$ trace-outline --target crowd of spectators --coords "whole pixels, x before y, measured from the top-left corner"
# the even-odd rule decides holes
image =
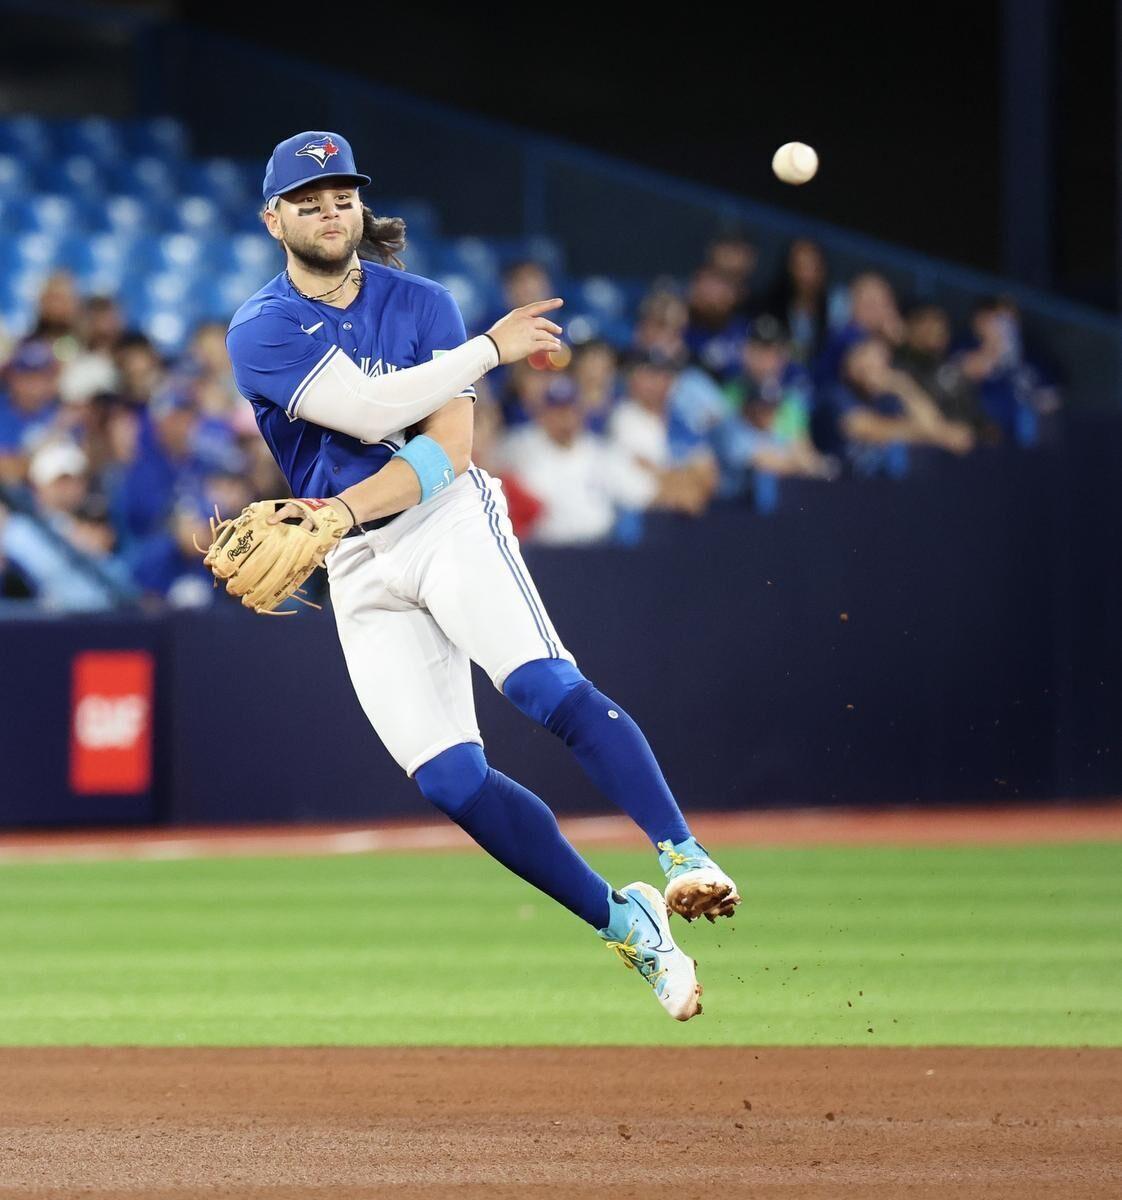
[[[717,239],[688,281],[659,280],[643,298],[626,345],[593,338],[575,345],[563,369],[536,370],[526,362],[495,370],[477,388],[475,462],[503,479],[516,530],[527,542],[578,545],[639,537],[644,513],[661,510],[697,519],[714,503],[774,505],[777,481],[794,475],[828,485],[844,476],[903,473],[914,452],[962,456],[983,445],[1032,442],[1040,418],[1057,404],[1053,380],[1025,353],[1016,306],[1002,297],[977,305],[966,328],[955,329],[945,310],[928,302],[905,309],[887,280],[871,271],[843,283],[832,278],[821,248],[807,239],[791,244],[778,279],[762,287],[754,246],[736,234]],[[31,335],[0,347],[0,599],[31,598],[52,609],[208,604],[215,594],[194,544],[209,542],[208,516],[234,513],[254,498],[288,493],[257,428],[251,406],[234,389],[221,323],[200,324],[182,356],[167,362],[144,335],[129,329],[114,298],[80,296],[71,277],[60,271],[45,282]],[[511,266],[503,277],[508,308],[556,293],[546,269],[532,261]]]

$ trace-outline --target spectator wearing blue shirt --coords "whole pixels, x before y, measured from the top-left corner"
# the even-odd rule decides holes
[[[65,440],[45,443],[30,460],[29,477],[34,497],[34,514],[8,513],[2,527],[2,556],[15,564],[44,607],[69,611],[90,611],[110,608],[133,597],[133,585],[125,564],[115,554],[115,536],[102,501],[90,493],[87,458],[78,446]]]
[[[835,424],[835,439],[843,444],[856,471],[862,474],[888,473],[894,475],[903,473],[908,459],[902,448],[912,445],[933,446],[961,455],[973,449],[974,437],[967,425],[945,419],[935,403],[908,374],[892,367],[890,346],[880,338],[870,337],[849,348],[842,363],[842,382],[832,389],[829,402]]]
[[[0,393],[0,455],[11,456],[27,455],[50,434],[58,418],[59,412],[58,392],[59,364],[49,343],[43,340],[28,339],[17,347],[4,372],[4,392]]]
[[[837,478],[840,467],[836,459],[818,452],[810,437],[810,418],[813,402],[813,387],[806,369],[791,360],[790,342],[778,318],[765,314],[754,321],[742,355],[742,372],[723,388],[729,415],[715,439],[723,469],[725,494],[736,494],[746,489],[751,471],[776,476],[800,476],[823,479]]]
[[[1059,406],[1058,395],[1047,373],[1026,355],[1023,344],[1019,311],[1009,298],[999,297],[976,306],[971,323],[974,344],[958,359],[966,376],[977,385],[984,414],[1007,440],[1030,446],[1038,439],[1040,417],[1056,412]]]
[[[702,266],[693,273],[687,293],[689,322],[684,332],[684,342],[693,362],[720,383],[737,372],[748,322],[736,312],[737,291],[735,286],[722,272],[711,266]]]
[[[849,290],[849,316],[845,323],[830,334],[815,364],[815,380],[818,385],[828,387],[840,381],[842,363],[851,348],[870,337],[879,338],[891,348],[899,347],[904,335],[904,325],[893,290],[887,280],[879,274],[868,272],[853,278]]]

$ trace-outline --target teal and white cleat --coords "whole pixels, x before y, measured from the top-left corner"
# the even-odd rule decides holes
[[[696,962],[676,946],[669,928],[669,916],[662,896],[656,888],[643,882],[636,882],[620,890],[627,903],[610,900],[612,922],[598,933],[629,969],[636,969],[651,987],[662,1005],[671,1016],[680,1021],[688,1020],[702,1011],[699,999],[703,989],[696,979]]]
[[[668,881],[665,891],[665,901],[670,910],[691,921],[704,914],[713,923],[720,916],[731,917],[741,900],[735,882],[724,873],[695,839],[691,837],[677,844],[667,841],[658,843],[659,861]]]

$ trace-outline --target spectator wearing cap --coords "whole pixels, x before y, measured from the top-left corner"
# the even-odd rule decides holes
[[[966,376],[978,388],[981,406],[987,418],[1006,440],[1029,446],[1037,440],[1040,417],[1056,412],[1059,406],[1059,397],[1049,373],[1025,354],[1019,310],[1009,297],[997,297],[982,302],[974,310],[971,321],[972,343],[957,359]]]
[[[58,385],[59,379],[59,363],[49,343],[43,340],[29,339],[18,345],[4,371],[4,392],[0,394],[0,456],[26,455],[52,432],[59,415]]]
[[[68,441],[53,441],[41,446],[30,460],[29,479],[34,497],[33,513],[9,513],[3,524],[2,556],[16,564],[23,578],[28,581],[38,599],[47,607],[67,611],[108,609],[130,598],[134,590],[126,566],[115,554],[115,537],[102,499],[90,494],[87,459],[79,447]]]
[[[608,428],[609,437],[614,446],[658,483],[658,492],[653,504],[657,507],[697,515],[706,508],[716,488],[718,477],[716,460],[705,440],[684,436],[672,426],[671,400],[679,374],[685,363],[655,351],[632,355],[627,371],[625,396],[612,413]]]
[[[689,322],[684,332],[684,340],[692,361],[720,383],[736,372],[746,331],[746,320],[737,313],[737,291],[735,286],[722,272],[711,266],[702,266],[696,270],[691,278],[687,294]]]
[[[745,490],[750,470],[776,475],[829,479],[837,477],[838,465],[835,459],[818,453],[810,436],[810,419],[813,402],[812,382],[805,368],[792,361],[787,333],[777,318],[765,314],[754,321],[744,348],[741,374],[725,386],[724,393],[731,417],[715,438],[725,476],[723,491],[733,495]]]
[[[828,268],[824,253],[819,245],[810,239],[800,238],[793,241],[789,246],[780,278],[763,305],[765,311],[775,315],[785,324],[789,334],[790,355],[792,360],[804,365],[811,364],[820,351],[828,329],[829,289]]]
[[[841,376],[842,362],[851,348],[866,338],[877,337],[893,349],[903,341],[904,326],[893,290],[885,277],[873,272],[866,272],[854,278],[849,287],[849,315],[847,321],[830,335],[815,365],[815,380],[817,384],[828,387],[838,381]]]
[[[584,545],[609,539],[621,510],[644,510],[654,502],[660,489],[656,479],[601,437],[586,430],[576,385],[564,374],[551,377],[542,406],[533,423],[507,436],[500,455],[505,468],[513,469],[529,492],[541,503],[542,510],[533,528],[533,541],[551,545]]]
[[[849,349],[842,363],[843,382],[831,392],[831,405],[839,438],[844,442],[856,469],[862,473],[897,472],[900,460],[880,453],[885,447],[914,445],[938,447],[956,454],[965,454],[974,446],[974,438],[969,426],[944,418],[935,403],[910,375],[892,367],[889,344],[878,338],[867,338]]]

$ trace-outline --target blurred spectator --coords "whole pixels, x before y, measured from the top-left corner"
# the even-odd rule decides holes
[[[751,285],[758,261],[758,253],[755,246],[741,232],[729,231],[718,236],[708,247],[705,263],[720,273],[732,284],[735,294],[734,311],[742,317],[747,316],[751,302]]]
[[[655,286],[642,300],[632,345],[640,351],[658,351],[669,357],[676,358],[688,354],[685,336],[686,329],[689,323],[689,311],[685,301],[672,287],[664,283]]]
[[[684,341],[693,361],[720,382],[734,374],[737,368],[746,331],[746,320],[736,312],[737,294],[734,284],[720,271],[711,266],[701,266],[692,276],[687,295],[689,322],[684,332]]]
[[[730,491],[741,491],[747,481],[742,474],[752,468],[775,475],[833,479],[839,474],[839,464],[832,457],[818,453],[809,435],[813,393],[810,377],[804,367],[792,361],[789,343],[779,319],[767,314],[754,321],[742,355],[742,373],[725,385],[724,393],[732,418],[721,427],[716,440],[722,464],[731,481]]]
[[[1011,299],[1000,297],[982,303],[975,308],[971,322],[973,345],[958,358],[966,377],[978,386],[982,408],[987,418],[1002,432],[1005,438],[1026,445],[1031,444],[1037,439],[1039,417],[1055,412],[1059,406],[1058,393],[1042,367],[1025,357],[1019,311]]]
[[[164,374],[164,364],[160,355],[147,337],[139,333],[129,333],[122,337],[117,345],[114,357],[120,377],[120,392],[125,398],[138,405],[146,405],[159,386]]]
[[[193,503],[203,493],[205,476],[215,471],[240,472],[244,464],[230,430],[220,422],[201,417],[190,387],[179,380],[165,385],[153,398],[148,410],[139,420],[133,456],[116,481],[113,506],[125,535],[130,541],[166,532],[168,521],[177,505]]]
[[[68,271],[56,271],[47,278],[40,293],[37,318],[31,336],[52,343],[60,357],[67,357],[76,349],[82,305],[80,296],[73,277]]]
[[[196,386],[200,410],[209,415],[233,420],[239,429],[256,426],[252,406],[245,403],[235,385],[225,342],[226,324],[219,322],[204,322],[197,327],[192,336],[188,354],[189,361],[199,371]],[[244,422],[238,420],[239,415],[244,415]]]
[[[909,375],[892,367],[890,347],[881,338],[868,338],[849,349],[843,361],[843,382],[832,391],[832,405],[840,435],[852,447],[858,469],[879,469],[883,462],[879,457],[859,454],[863,447],[882,447],[888,445],[931,445],[959,454],[968,453],[975,441],[968,425],[944,419],[935,403]]]
[[[4,389],[0,394],[0,479],[16,484],[23,478],[25,458],[37,444],[47,438],[58,422],[60,405],[58,398],[59,364],[49,343],[45,341],[29,339],[18,345],[3,374]]]
[[[671,393],[682,364],[655,352],[633,358],[627,377],[625,397],[615,409],[609,423],[609,435],[612,443],[658,483],[658,493],[653,503],[656,507],[697,515],[705,510],[715,490],[718,477],[716,461],[707,444],[694,440],[672,439],[670,415]]]
[[[472,462],[500,480],[514,532],[520,538],[530,538],[537,520],[543,510],[543,503],[526,488],[513,466],[503,466],[502,434],[503,430],[500,410],[496,404],[480,400],[475,404],[474,415]]]
[[[790,353],[793,360],[805,365],[812,363],[822,347],[828,328],[828,270],[824,254],[820,246],[812,240],[801,238],[792,242],[788,250],[782,275],[764,304],[765,311],[777,317],[785,324],[790,336]]]
[[[102,499],[90,495],[87,459],[73,442],[49,442],[38,449],[30,462],[29,479],[35,500],[33,513],[8,513],[3,521],[0,556],[17,565],[20,575],[45,607],[68,610],[93,610],[110,608],[132,595],[132,585],[126,566],[115,555],[116,538]]]
[[[502,276],[504,299],[503,311],[497,315],[497,319],[513,309],[553,296],[553,286],[549,275],[545,267],[533,260],[523,260],[509,265],[504,271]]]
[[[531,422],[543,406],[545,393],[553,376],[553,372],[535,369],[524,359],[507,367],[503,377],[497,381],[499,402],[504,424],[512,430]]]
[[[584,413],[586,426],[594,432],[603,432],[612,409],[618,398],[619,388],[617,352],[609,343],[600,339],[593,339],[577,347],[574,351],[569,373],[577,388],[581,407]]]
[[[586,431],[575,385],[564,375],[552,376],[542,406],[533,424],[509,435],[502,449],[503,464],[513,469],[525,486],[543,506],[533,530],[533,540],[550,545],[579,545],[605,540],[611,535],[621,509],[642,510],[654,503],[660,488],[655,476],[633,463],[629,456],[612,447],[604,438]]]
[[[960,361],[947,358],[951,342],[951,325],[947,313],[937,305],[926,304],[915,307],[907,314],[904,343],[897,349],[893,359],[894,366],[910,375],[937,404],[947,420],[965,422],[983,441],[1000,440],[1000,431],[985,416],[980,406],[976,389]]]
[[[887,280],[879,274],[869,272],[858,276],[851,282],[849,290],[850,312],[847,322],[830,335],[817,361],[815,372],[816,382],[827,386],[836,382],[840,377],[842,361],[853,346],[871,336],[879,338],[895,349],[903,339],[904,327],[893,290]]]

